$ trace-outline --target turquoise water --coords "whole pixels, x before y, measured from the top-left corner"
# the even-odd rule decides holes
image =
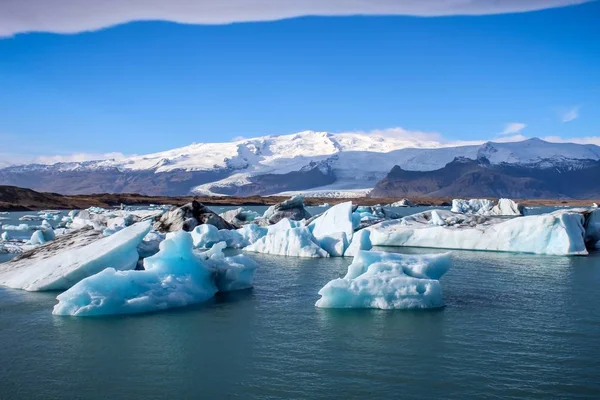
[[[0,288],[0,399],[51,399],[200,398],[204,399],[353,398],[386,399],[438,398],[451,399],[482,398],[600,398],[600,253],[585,257],[558,257],[463,251],[453,251],[454,267],[441,279],[446,308],[427,311],[328,310],[314,308],[318,290],[328,281],[344,274],[351,260],[339,258],[313,260],[250,254],[259,264],[254,289],[219,297],[207,304],[146,315],[93,318],[56,317],[51,314],[57,293],[36,293]],[[436,250],[401,249],[405,252],[432,252]]]
[[[497,398],[600,398],[600,318],[598,291],[600,280],[600,257],[549,257],[456,251],[452,270],[442,280],[446,308],[432,311],[324,310],[314,308],[320,286],[344,273],[350,260],[336,259],[311,260],[252,255],[260,264],[253,290],[223,296],[205,305],[146,315],[88,319],[51,316],[55,293],[31,293],[0,288],[0,399],[31,398],[59,399],[76,397],[89,399],[152,398],[420,398],[425,397],[459,399],[478,397]]]

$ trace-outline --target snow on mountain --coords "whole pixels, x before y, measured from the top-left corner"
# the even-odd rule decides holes
[[[537,139],[531,139],[520,142],[506,143],[487,142],[482,144],[453,147],[436,141],[419,138],[407,139],[407,135],[400,136],[357,133],[336,133],[306,131],[289,135],[267,136],[222,143],[200,143],[162,152],[123,159],[54,164],[50,166],[38,164],[0,169],[0,171],[50,171],[55,172],[113,170],[125,173],[174,173],[178,171],[197,172],[219,172],[219,180],[189,188],[197,194],[213,194],[226,193],[228,188],[256,185],[256,178],[265,175],[279,175],[319,168],[323,176],[331,176],[329,185],[311,188],[313,191],[338,195],[346,191],[363,191],[373,188],[396,164],[405,170],[426,171],[440,169],[457,157],[473,159],[485,157],[493,164],[509,163],[538,168],[576,168],[587,160],[600,160],[600,147],[593,145],[582,145],[570,143],[552,143]]]

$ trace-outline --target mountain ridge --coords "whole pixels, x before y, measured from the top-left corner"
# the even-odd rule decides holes
[[[24,186],[37,190],[52,191],[68,194],[82,194],[100,192],[136,192],[152,195],[234,195],[241,196],[275,194],[280,192],[303,191],[317,189],[326,192],[365,191],[374,187],[397,165],[408,171],[426,172],[441,169],[458,157],[474,160],[486,158],[492,166],[504,164],[539,170],[555,168],[562,171],[586,169],[595,162],[600,161],[600,146],[569,143],[554,143],[535,138],[519,142],[492,142],[455,146],[433,140],[425,141],[400,137],[355,133],[336,133],[305,131],[290,135],[266,136],[223,143],[199,143],[152,154],[128,157],[124,159],[49,164],[33,164],[0,168],[0,184]]]

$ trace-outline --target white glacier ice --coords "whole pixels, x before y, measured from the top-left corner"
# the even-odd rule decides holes
[[[326,251],[330,256],[335,257],[342,257],[349,244],[344,232],[336,232],[316,239],[320,247]]]
[[[118,232],[111,236],[102,238],[84,246],[72,249],[68,247],[61,251],[46,258],[37,258],[33,257],[22,260],[14,260],[0,265],[0,285],[32,291],[53,290],[62,290],[67,289],[79,281],[108,267],[112,267],[121,270],[135,269],[139,256],[136,249],[144,237],[151,229],[151,221],[145,221],[131,226]],[[55,243],[53,242],[39,248],[44,248]]]
[[[523,215],[523,207],[517,203],[510,199],[501,198],[496,205],[492,200],[486,199],[472,199],[468,200],[458,199],[453,199],[451,211],[456,213],[492,216],[518,216]]]
[[[195,227],[191,233],[191,235],[193,242],[193,246],[200,249],[211,248],[215,244],[221,241],[218,228],[216,226],[209,224],[203,224]]]
[[[448,227],[431,225],[434,211],[428,211],[393,221],[386,221],[368,228],[373,246],[403,246],[517,252],[554,255],[585,255],[587,252],[584,241],[584,217],[580,212],[562,211],[546,214],[508,219],[494,218],[478,216],[459,215],[443,210],[434,210],[439,217],[450,223]]]
[[[200,303],[212,298],[218,290],[212,278],[212,270],[205,265],[193,251],[191,235],[187,232],[179,231],[169,237],[160,244],[160,251],[154,256],[144,259],[144,271],[118,271],[113,268],[107,268],[100,272],[81,281],[57,297],[59,303],[54,307],[53,314],[58,315],[89,316],[148,312]]]
[[[321,298],[316,302],[316,306],[322,308],[367,308],[390,309],[411,309],[438,308],[443,306],[442,290],[438,279],[446,273],[450,266],[451,260],[449,254],[429,255],[409,255],[379,252],[359,251],[354,258],[353,262],[348,268],[348,272],[344,278],[335,279],[326,284],[319,292]]]
[[[370,231],[367,229],[362,229],[361,231],[355,232],[353,236],[352,241],[344,253],[344,257],[355,257],[357,253],[361,250],[371,250],[372,246],[370,239]]]
[[[255,261],[245,255],[241,254],[231,257],[225,257],[223,250],[226,246],[225,242],[220,242],[207,251],[199,255],[209,267],[212,268],[215,274],[214,279],[219,292],[224,292],[252,288],[254,275],[257,265]]]
[[[268,234],[243,249],[245,251],[295,257],[308,257],[312,258],[321,257],[327,257],[330,255],[318,245],[308,228],[304,227],[299,227],[286,230],[279,230]]]
[[[309,224],[309,226],[315,238],[319,239],[321,237],[340,232],[344,232],[349,241],[352,237],[354,229],[352,219],[352,202],[346,202],[333,206]]]
[[[160,245],[160,251],[152,257],[144,259],[144,271],[117,271],[112,268],[108,268],[95,275],[88,277],[57,297],[59,303],[54,307],[53,314],[59,315],[88,316],[137,313],[150,312],[205,302],[213,297],[215,293],[251,288],[256,265],[254,261],[243,255],[226,258],[222,251],[227,246],[223,242],[215,244],[211,249],[204,253],[196,254],[193,250],[192,236],[187,232],[180,231],[169,234]]]
[[[431,218],[429,222],[432,225],[441,226],[443,226],[447,225],[446,221],[443,219],[441,217],[437,211],[436,210],[432,210],[431,213]]]

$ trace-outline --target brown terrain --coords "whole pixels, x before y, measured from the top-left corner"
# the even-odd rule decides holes
[[[194,199],[206,205],[272,205],[287,199],[287,197],[276,196],[228,197],[206,197],[180,196],[176,197],[160,196],[150,196],[135,194],[111,194],[107,193],[84,195],[63,195],[55,193],[38,192],[13,186],[0,186],[0,211],[28,211],[50,209],[82,209],[94,206],[109,208],[124,205],[140,205],[159,204],[182,205]],[[402,198],[368,198],[362,197],[353,199],[343,198],[306,198],[305,203],[310,206],[316,206],[324,203],[335,204],[351,200],[356,204],[365,205],[388,204],[398,201]],[[514,199],[526,206],[557,206],[561,205],[576,206],[589,206],[594,202],[598,203],[600,199],[580,200],[563,200],[539,199],[533,200],[521,199]],[[449,205],[453,199],[449,197],[413,197],[408,199],[419,205],[438,206]]]

